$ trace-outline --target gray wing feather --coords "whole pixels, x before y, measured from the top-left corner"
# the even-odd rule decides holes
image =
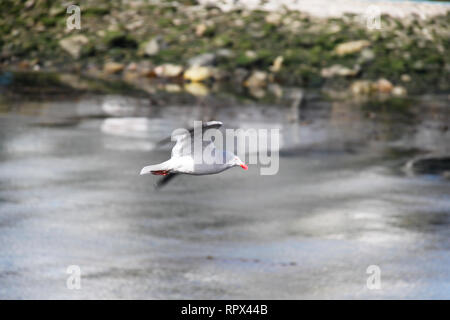
[[[176,139],[176,143],[172,150],[172,157],[177,156],[181,156],[192,155],[194,148],[194,130],[199,128],[192,128],[188,130],[183,130],[179,135],[175,134],[173,137],[162,140],[159,144],[160,145],[171,141],[174,136]],[[203,124],[201,128],[202,136],[205,131],[211,129],[217,129],[222,126],[222,122],[218,121],[210,121]],[[214,142],[212,141],[202,141],[202,151],[208,146]]]
[[[209,129],[216,129],[220,128],[223,124],[222,122],[218,121],[210,121],[202,124],[202,132],[203,132]],[[157,143],[158,146],[162,146],[163,145],[171,142],[172,141],[172,137],[169,137],[162,140]],[[194,127],[185,131],[186,135],[188,133],[191,137],[195,134],[194,133],[195,128]]]

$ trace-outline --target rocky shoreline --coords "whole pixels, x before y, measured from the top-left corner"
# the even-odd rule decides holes
[[[347,13],[360,15],[364,15],[370,6],[376,6],[377,10],[382,14],[386,14],[398,18],[405,18],[412,15],[416,15],[423,19],[431,18],[435,16],[446,14],[450,9],[450,3],[443,1],[414,1],[416,2],[406,0],[400,1],[393,1],[379,0],[375,1],[359,0],[335,0],[331,1],[327,0],[267,0],[263,1],[259,0],[223,0],[219,1],[209,0],[199,0],[198,2],[203,5],[217,5],[221,10],[228,11],[238,9],[249,9],[251,10],[260,9],[268,11],[277,11],[285,9],[304,12],[313,16],[326,18],[339,17]]]
[[[277,87],[289,86],[316,89],[342,96],[377,96],[382,95],[403,97],[413,94],[450,92],[449,11],[428,19],[414,14],[400,18],[388,15],[381,15],[381,29],[369,29],[359,15],[348,14],[338,17],[320,17],[288,8],[272,11],[231,8],[223,10],[216,6],[203,6],[194,1],[121,1],[117,2],[97,1],[81,5],[81,30],[66,30],[67,13],[63,2],[31,0],[24,3],[10,0],[1,2],[0,37],[0,62],[2,71],[47,72],[86,76],[93,79],[119,80],[151,93],[156,83],[170,92],[186,91],[194,95],[204,96],[215,86],[223,84],[245,88],[254,98],[263,98],[268,90],[277,95]],[[83,87],[83,83],[67,76],[63,79],[70,86]]]

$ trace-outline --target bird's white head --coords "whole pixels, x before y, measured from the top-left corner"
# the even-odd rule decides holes
[[[248,170],[248,167],[239,157],[235,156],[229,161],[229,164],[232,166],[239,166],[245,170]]]

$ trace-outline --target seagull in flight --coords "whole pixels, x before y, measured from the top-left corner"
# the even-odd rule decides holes
[[[206,130],[217,129],[222,126],[222,122],[218,121],[210,121],[205,123],[200,127],[196,127],[189,130],[185,130],[180,134],[175,134],[170,138],[162,140],[159,144],[159,146],[176,139],[176,143],[172,150],[170,159],[159,164],[146,166],[141,170],[140,175],[150,174],[164,176],[156,183],[156,188],[160,188],[176,176],[180,174],[199,175],[205,175],[216,174],[236,166],[239,166],[245,170],[248,170],[248,166],[236,155],[227,151],[217,149],[211,139],[204,141],[203,136]],[[195,139],[201,138],[201,154],[195,152]],[[196,131],[201,130],[201,135],[197,136]]]

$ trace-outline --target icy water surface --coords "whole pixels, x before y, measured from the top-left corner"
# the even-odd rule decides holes
[[[450,181],[442,174],[414,174],[405,169],[407,161],[425,155],[448,155],[450,143],[448,97],[424,97],[404,109],[393,106],[378,108],[356,103],[328,102],[310,99],[298,109],[283,105],[233,100],[233,104],[214,103],[214,99],[151,104],[146,98],[86,94],[56,99],[16,97],[2,102],[0,117],[0,298],[123,299],[199,298],[204,299],[243,298],[295,299],[302,298],[450,298]],[[138,176],[142,166],[167,160],[170,150],[155,148],[155,143],[174,129],[202,119],[218,119],[230,128],[279,128],[281,133],[280,171],[274,176],[261,176],[255,164],[247,171],[236,168],[215,176],[179,177],[161,190],[154,191],[155,176]],[[70,264],[81,267],[81,290],[69,290],[66,286]],[[369,290],[366,285],[369,265],[379,266],[381,273],[381,290]]]

